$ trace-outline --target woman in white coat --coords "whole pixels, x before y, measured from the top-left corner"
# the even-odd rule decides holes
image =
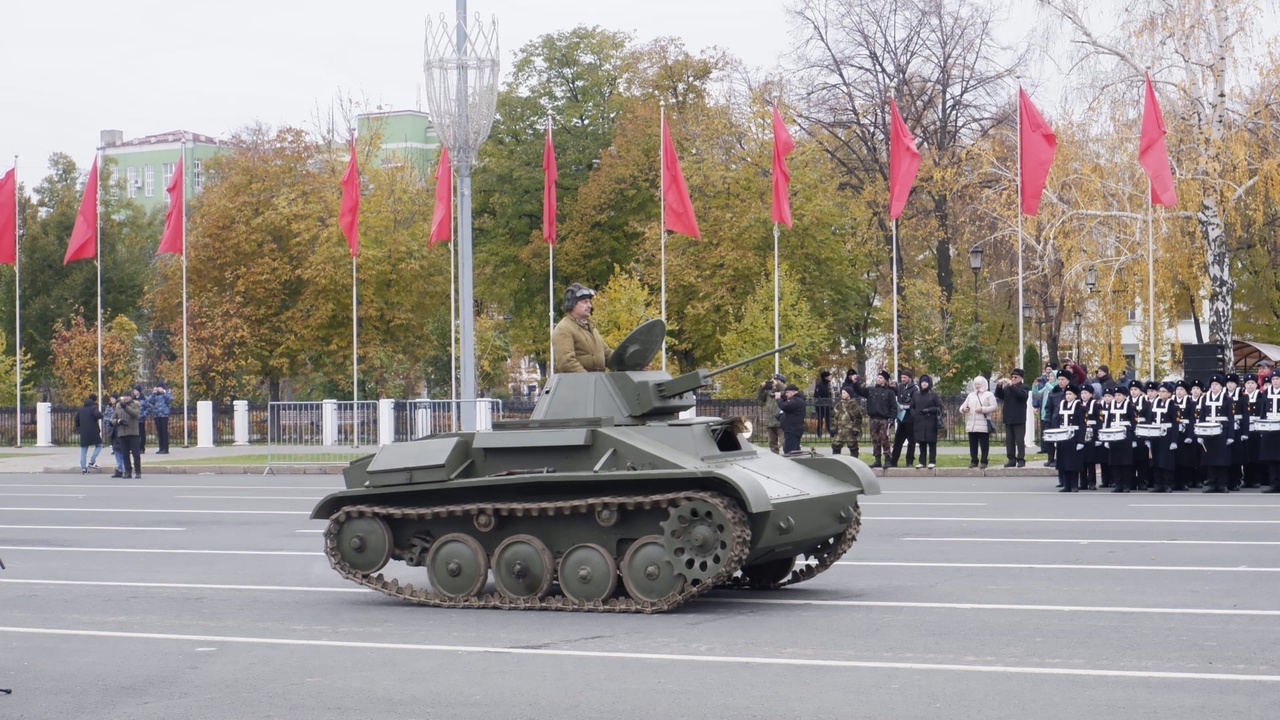
[[[972,390],[959,409],[965,418],[965,426],[969,439],[970,468],[987,468],[989,451],[990,435],[993,423],[988,420],[997,410],[998,405],[994,394],[988,390],[988,381],[983,376],[976,376],[972,383]]]

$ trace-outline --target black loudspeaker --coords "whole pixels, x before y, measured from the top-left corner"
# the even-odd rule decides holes
[[[1227,372],[1227,359],[1225,346],[1221,344],[1210,343],[1206,344],[1182,344],[1184,377],[1189,380],[1199,379],[1207,386],[1210,378],[1215,374]]]

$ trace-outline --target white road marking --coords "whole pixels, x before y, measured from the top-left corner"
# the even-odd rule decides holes
[[[864,501],[861,503],[864,507],[871,506],[981,506],[985,507],[988,503],[954,503],[912,502],[892,502],[870,501]]]
[[[323,552],[284,551],[227,550],[179,549],[127,548],[56,547],[41,546],[0,546],[4,550],[52,552],[85,552],[183,554],[236,555],[279,556],[324,556]]]
[[[1107,518],[1012,518],[990,517],[926,517],[882,516],[863,514],[864,521],[930,521],[953,522],[1013,522],[1078,523],[1094,522],[1099,523],[1138,523],[1217,524],[1280,524],[1280,520],[1217,520],[1195,519]]]
[[[94,508],[51,508],[29,507],[0,507],[0,511],[45,512],[91,512],[114,513],[164,513],[207,514],[256,514],[279,515],[310,515],[310,512],[300,511],[237,510],[171,509]]]
[[[968,672],[1008,674],[1186,680],[1265,682],[1280,682],[1280,675],[1140,671],[1079,668],[1060,668],[883,662],[873,661],[737,656],[695,655],[573,650],[563,649],[498,647],[300,639],[239,636],[197,635],[0,626],[0,632],[15,634],[176,641],[206,643],[227,643],[356,649],[391,650],[574,658],[744,665]]]
[[[1280,567],[1249,567],[1245,566],[1229,567],[1197,566],[1157,566],[1111,565],[1057,564],[1016,563],[952,563],[838,561],[834,565],[853,566],[900,567],[971,568],[1018,569],[1089,570],[1127,570],[1193,572],[1247,572],[1270,573],[1280,572]]]
[[[141,527],[119,526],[66,526],[44,525],[0,525],[0,529],[21,529],[44,530],[110,530],[133,531],[185,531],[187,528],[173,527]]]
[[[1044,490],[1034,491],[991,491],[969,490],[934,491],[928,490],[890,490],[882,491],[881,495],[907,494],[926,495],[1047,495],[1056,492],[1055,488],[1050,487]],[[1050,481],[1053,478],[1045,478]]]
[[[295,533],[314,533],[319,534],[325,531],[317,529],[315,530],[295,530]]]
[[[174,498],[185,499],[232,499],[255,500],[298,500],[313,503],[321,498],[313,496],[309,497],[287,496],[245,496],[223,495],[175,495]]]
[[[320,490],[333,492],[346,488],[341,485],[315,486],[250,486],[228,485],[162,485],[140,484],[111,484],[105,483],[83,484],[62,484],[47,482],[45,483],[0,483],[0,487],[8,487],[19,488],[23,487],[48,489],[52,487],[63,488],[122,489],[167,489],[190,490]]]
[[[1247,545],[1270,546],[1280,545],[1280,541],[1232,541],[1210,540],[1137,540],[1088,539],[1002,538],[942,538],[908,537],[899,539],[907,541],[946,542],[989,542],[1012,543],[1043,543],[1066,544],[1164,544],[1187,545]]]
[[[1048,612],[1078,612],[1099,613],[1236,616],[1280,616],[1280,610],[1215,609],[1211,608],[1174,608],[999,604],[824,600],[816,599],[781,599],[724,597],[709,595],[698,598],[698,604],[711,603],[777,605],[809,605],[823,607],[867,607],[921,609],[986,610]],[[323,593],[376,593],[372,590],[361,587],[320,587],[265,585],[135,582],[109,581],[18,579],[0,578],[0,584],[48,585],[135,588]]]
[[[1244,503],[1222,504],[1169,504],[1154,503],[1150,504],[1130,504],[1129,507],[1157,507],[1180,508],[1205,508],[1209,507],[1216,508],[1280,508],[1280,504],[1270,503]]]
[[[0,497],[59,497],[82,498],[86,497],[82,494],[52,493],[0,493]]]

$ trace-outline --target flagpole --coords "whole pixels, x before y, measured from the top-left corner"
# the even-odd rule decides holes
[[[660,100],[660,219],[660,230],[661,242],[660,246],[661,260],[661,316],[665,326],[667,318],[666,309],[666,287],[665,283],[666,275],[665,255],[666,235],[665,212],[665,143],[661,141],[662,131],[665,127],[665,100]],[[665,373],[667,368],[666,333],[664,332],[662,347],[662,369]]]
[[[780,297],[779,264],[779,224],[775,221],[773,229],[774,277],[774,347],[780,347],[780,333],[779,310]],[[775,374],[780,373],[780,361],[779,354],[774,353]]]
[[[449,241],[450,249],[450,313],[451,321],[450,326],[451,348],[450,352],[451,398],[455,402],[458,398],[457,387],[458,371],[457,343],[458,339],[457,274],[455,263],[456,258],[455,254],[457,242]],[[451,429],[456,431],[458,427],[458,418],[457,405],[455,405],[451,414]],[[456,228],[451,227],[451,238],[457,239]],[[450,224],[454,223],[455,215],[450,207]],[[451,172],[447,182],[453,183],[453,176]],[[451,198],[455,195],[451,192]]]
[[[95,240],[95,261],[97,273],[97,386],[99,399],[103,398],[103,360],[102,337],[102,286],[101,205],[102,198],[101,189],[101,147],[94,161],[99,170],[95,179],[97,184],[95,188],[95,213],[96,217]]]
[[[1022,174],[1022,158],[1021,113],[1020,98],[1015,98],[1015,102],[1019,105],[1017,113],[1016,131],[1017,141],[1017,162],[1018,170],[1017,174],[1015,207],[1017,218],[1017,260],[1018,300],[1016,312],[1018,319],[1018,346],[1015,355],[1014,367],[1020,367],[1023,363],[1025,348],[1025,338],[1023,304],[1024,306],[1024,270],[1023,247],[1023,215],[1021,205],[1023,179]]]
[[[183,373],[183,448],[189,447],[189,367],[188,344],[188,305],[187,260],[186,214],[187,198],[187,172],[189,165],[186,160],[185,137],[181,150],[182,178],[181,218],[182,234],[182,254],[181,258],[182,272],[182,319]]]
[[[21,447],[22,443],[21,436],[22,432],[21,411],[21,324],[20,265],[20,247],[19,242],[21,218],[19,203],[20,195],[18,187],[17,166],[19,156],[15,153],[13,166],[14,170],[14,196],[15,230],[14,246],[15,288],[15,380],[16,423],[15,447]]]
[[[358,404],[358,328],[357,297],[357,257],[353,255],[351,259],[352,271],[352,325],[353,347],[352,361],[353,383],[353,418],[354,428],[353,447],[359,447],[360,443],[359,429],[360,425],[360,414]]]
[[[555,360],[554,347],[555,301],[554,278],[554,236],[548,244],[549,259],[548,289],[549,293],[549,322],[548,327],[549,335],[548,379],[554,375],[554,364]],[[547,132],[549,138],[551,131],[551,114],[547,115]],[[544,206],[545,204],[545,189],[544,191]]]
[[[1148,314],[1150,345],[1149,374],[1149,380],[1155,380],[1155,363],[1156,346],[1154,300],[1154,243],[1153,239],[1154,203],[1150,200],[1152,190],[1149,178],[1148,232]]]
[[[897,221],[895,217],[892,221],[892,285],[893,307],[893,361],[897,379],[901,377],[901,369],[899,364],[898,287],[898,252]]]

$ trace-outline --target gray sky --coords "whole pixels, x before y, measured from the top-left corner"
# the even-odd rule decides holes
[[[222,137],[253,122],[309,127],[319,105],[325,113],[339,93],[398,108],[417,108],[421,83],[425,18],[454,15],[456,0],[346,0],[220,0],[216,2],[178,2],[174,0],[46,0],[39,2],[0,0],[0,56],[10,60],[0,79],[0,168],[8,168],[17,153],[19,178],[30,190],[46,172],[48,155],[56,150],[68,153],[85,168],[93,158],[100,129],[121,129],[128,138],[181,129]],[[642,41],[665,35],[680,36],[692,52],[716,44],[754,66],[772,68],[790,44],[785,0],[469,0],[469,15],[497,16],[504,72],[515,50],[537,36],[584,24],[631,32]]]

